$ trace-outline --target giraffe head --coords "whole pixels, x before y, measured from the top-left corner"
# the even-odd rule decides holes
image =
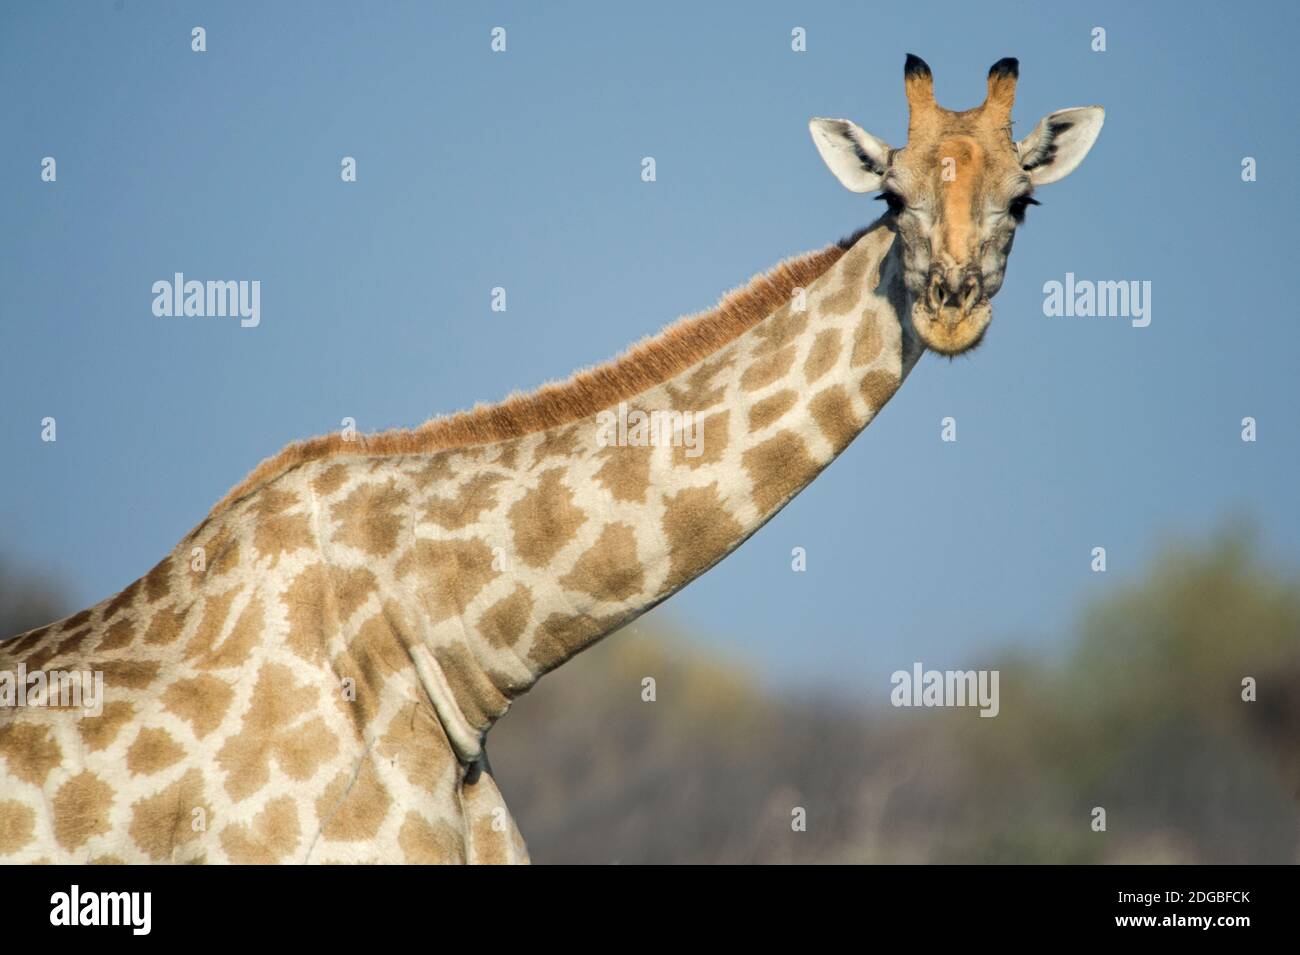
[[[1019,65],[1012,57],[1000,60],[989,70],[986,100],[978,108],[956,113],[936,105],[931,69],[920,59],[908,54],[903,78],[909,107],[908,143],[896,150],[848,120],[816,118],[809,123],[813,139],[823,159],[843,185],[854,192],[880,191],[901,244],[905,283],[912,302],[911,321],[924,344],[945,356],[958,354],[978,345],[992,318],[991,297],[999,290],[1016,230],[1033,199],[1034,188],[1062,179],[1080,164],[1100,132],[1105,112],[1098,106],[1065,109],[1046,115],[1026,137],[1016,142],[1011,135],[1011,116]]]

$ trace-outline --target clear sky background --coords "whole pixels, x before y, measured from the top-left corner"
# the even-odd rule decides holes
[[[1165,540],[1252,521],[1276,560],[1300,560],[1297,429],[1297,5],[1289,3],[1108,3],[704,4],[118,3],[5,3],[0,24],[0,555],[66,585],[70,612],[111,594],[147,570],[251,467],[290,440],[334,429],[349,415],[365,430],[404,425],[535,385],[603,359],[787,256],[822,246],[874,218],[881,206],[841,188],[817,157],[805,125],[811,115],[845,116],[897,146],[906,139],[902,62],[910,50],[931,63],[940,104],[962,110],[982,101],[986,69],[1003,55],[1020,57],[1016,135],[1055,108],[1103,104],[1107,123],[1089,158],[1068,180],[1043,188],[1018,238],[987,342],[969,359],[925,357],[887,409],[826,474],[733,556],[664,606],[666,616],[781,683],[832,683],[850,692],[916,660],[941,668],[996,665],[1004,646],[1057,647],[1081,602],[1143,574]],[[180,271],[195,279],[260,279],[262,323],[154,317],[151,284]],[[1044,317],[1042,284],[1066,276],[1152,282],[1152,323]],[[357,157],[359,182],[340,181],[341,157]],[[1108,573],[1090,572],[1092,547],[1107,547]],[[507,28],[508,52],[490,52],[491,27]],[[39,181],[43,156],[57,158],[58,183]],[[508,289],[508,312],[489,310],[492,286]],[[43,417],[58,419],[58,442],[40,442]],[[1258,419],[1259,441],[1242,443],[1240,420]],[[942,417],[957,418],[958,441],[940,442]],[[793,546],[807,548],[808,572],[790,571]],[[1242,157],[1257,158],[1258,182],[1241,182]],[[208,52],[190,51],[193,26],[206,27]],[[641,181],[641,157],[657,159],[657,182]],[[807,53],[790,51],[793,27],[807,29]],[[1106,28],[1107,51],[1091,50],[1092,28]]]

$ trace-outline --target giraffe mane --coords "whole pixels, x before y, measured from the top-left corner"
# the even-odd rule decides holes
[[[865,229],[838,243],[786,260],[725,295],[714,308],[675,320],[657,334],[643,339],[612,360],[576,372],[567,379],[548,383],[531,392],[518,392],[497,403],[477,405],[471,409],[435,417],[414,428],[400,428],[347,438],[335,431],[292,443],[263,461],[213,507],[205,523],[284,472],[313,461],[343,455],[394,455],[428,453],[491,443],[527,435],[585,418],[665,382],[728,344],[790,300],[794,289],[807,286],[833,266]]]

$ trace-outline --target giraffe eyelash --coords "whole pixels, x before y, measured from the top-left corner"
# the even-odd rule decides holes
[[[883,201],[887,203],[889,211],[894,213],[898,213],[904,210],[906,206],[905,200],[898,194],[885,188],[879,195],[875,197],[877,201]]]
[[[1023,223],[1027,209],[1031,205],[1042,205],[1039,201],[1028,195],[1023,195],[1011,201],[1008,212],[1017,223]]]

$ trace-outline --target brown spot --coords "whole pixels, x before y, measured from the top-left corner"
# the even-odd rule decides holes
[[[239,565],[240,547],[237,532],[228,527],[222,527],[218,534],[202,547],[205,564],[201,572],[211,577],[221,576]],[[196,569],[191,557],[190,569],[194,573],[200,573]]]
[[[460,529],[476,522],[483,512],[496,506],[497,502],[494,486],[506,478],[502,473],[481,472],[475,474],[450,498],[435,498],[425,505],[423,519],[434,522],[449,530]]]
[[[11,774],[17,778],[38,786],[43,786],[51,770],[61,762],[62,752],[58,743],[48,728],[27,722],[9,722],[0,726],[0,757],[4,758]]]
[[[360,735],[377,713],[382,702],[384,685],[388,677],[412,665],[409,641],[414,640],[402,622],[400,605],[385,604],[382,611],[365,621],[345,649],[333,659],[333,668],[340,680],[352,680],[353,699],[339,696],[345,710]]]
[[[377,755],[396,764],[411,784],[435,793],[456,762],[441,725],[425,706],[411,702],[394,715],[376,748]]]
[[[169,555],[161,561],[143,577],[147,600],[151,603],[155,602],[170,593],[170,580],[172,565],[172,559]]]
[[[517,584],[513,592],[499,600],[482,613],[477,625],[477,630],[493,647],[513,647],[523,635],[530,620],[533,604],[531,591],[524,584]]]
[[[511,507],[508,514],[513,529],[516,554],[531,567],[540,567],[549,563],[560,550],[571,541],[587,519],[586,514],[573,504],[573,492],[561,482],[565,469],[557,467],[543,472],[539,477],[537,486]]]
[[[818,333],[805,361],[804,368],[805,379],[810,384],[816,381],[831,369],[840,353],[840,333],[838,329],[828,328]]]
[[[790,343],[800,336],[807,327],[809,316],[807,309],[797,311],[793,309],[791,303],[787,303],[766,319],[757,324],[753,330],[753,335],[759,343],[755,350],[756,355],[773,352]]]
[[[676,466],[688,466],[693,469],[701,466],[715,463],[721,459],[729,442],[729,411],[723,411],[711,415],[706,418],[695,418],[697,429],[693,435],[682,434],[680,446],[674,438],[673,461]],[[687,440],[695,441],[695,446],[693,450],[687,447]]]
[[[311,482],[312,489],[316,495],[323,498],[329,496],[343,486],[347,479],[348,471],[342,463],[334,463],[320,472]]]
[[[283,592],[280,599],[287,609],[288,631],[284,643],[299,656],[310,663],[319,663],[324,659],[326,640],[337,624],[328,596],[327,581],[329,572],[325,565],[318,563],[304,568]]]
[[[13,800],[0,800],[0,855],[15,853],[32,841],[35,828],[35,813],[30,807]]]
[[[611,631],[623,617],[617,616],[598,617],[556,613],[547,617],[536,631],[528,653],[528,658],[538,665],[541,674],[551,670]]]
[[[874,310],[869,312],[858,325],[855,334],[850,362],[850,366],[855,368],[870,363],[879,355],[883,345],[883,339]]]
[[[609,491],[616,500],[639,503],[643,503],[650,484],[650,472],[653,446],[626,446],[610,445],[598,451],[596,458],[604,458],[604,463],[594,476]]]
[[[811,481],[819,471],[816,461],[810,456],[804,443],[798,436],[788,431],[782,431],[743,454],[742,461],[753,483],[753,499],[761,514],[767,515]]]
[[[221,669],[241,666],[248,658],[253,649],[261,640],[264,624],[264,610],[261,598],[255,594],[244,607],[227,637],[220,644],[194,662],[203,669]]]
[[[749,427],[751,431],[757,431],[777,421],[788,411],[792,408],[797,399],[797,393],[791,389],[787,389],[775,393],[755,403],[749,411]]]
[[[66,851],[73,852],[93,837],[110,831],[108,816],[114,797],[113,788],[88,770],[66,780],[60,787],[53,798],[53,825],[56,842]]]
[[[337,605],[340,622],[347,622],[365,604],[371,594],[378,591],[378,582],[374,574],[365,568],[352,568],[334,566],[330,567],[330,580]]]
[[[872,287],[877,283],[870,281],[867,274],[870,266],[880,257],[867,254],[847,255],[841,263],[840,276],[843,284],[838,289],[823,296],[820,303],[820,307],[823,313],[830,316],[844,315],[856,308],[867,288]]]
[[[145,632],[144,643],[151,645],[160,645],[172,643],[179,637],[187,618],[188,607],[177,610],[167,607],[162,607],[154,613]]]
[[[462,864],[466,861],[463,842],[452,827],[441,819],[433,825],[413,811],[408,811],[398,835],[398,843],[406,863],[419,865],[436,864]]]
[[[126,753],[126,766],[133,774],[146,775],[156,773],[174,764],[185,755],[185,751],[164,729],[148,727],[141,729]]]
[[[271,557],[274,564],[281,555],[312,546],[314,542],[309,516],[305,513],[292,515],[283,513],[301,502],[296,494],[269,486],[263,488],[254,499],[253,510],[255,514],[253,544],[260,555]]]
[[[481,540],[443,540],[419,539],[412,548],[403,555],[396,565],[396,574],[400,579],[414,572],[418,579],[419,599],[431,623],[438,623],[454,615],[462,614],[470,600],[500,572],[493,567],[493,551]]]
[[[809,403],[809,410],[815,422],[831,444],[833,453],[838,454],[842,451],[861,429],[861,424],[855,418],[850,395],[842,385],[833,385],[814,396]]]
[[[423,487],[452,477],[454,472],[451,466],[452,454],[443,452],[429,456],[422,467],[412,474],[412,478],[418,486]]]
[[[54,650],[53,656],[61,656],[71,654],[80,649],[89,635],[93,632],[91,628],[87,627],[73,633],[59,641]],[[133,628],[125,619],[110,627],[108,632],[112,633],[115,628],[125,625],[125,635],[120,631],[113,635],[115,639],[129,641],[133,635]]]
[[[356,842],[371,839],[376,835],[393,801],[376,773],[373,761],[365,756],[358,772],[344,771],[335,776],[315,803],[317,815],[323,822],[321,832],[324,837],[331,840]]]
[[[134,704],[124,701],[105,702],[99,717],[85,717],[78,721],[77,728],[87,751],[98,752],[108,747],[115,739],[120,731],[134,715]]]
[[[343,500],[331,507],[331,517],[341,525],[332,537],[335,542],[351,545],[373,556],[385,556],[392,552],[405,523],[399,510],[406,504],[409,495],[407,491],[398,487],[395,481],[391,479],[383,484],[364,484],[356,488]]]
[[[116,595],[105,607],[102,619],[106,621],[111,620],[116,613],[130,606],[143,583],[143,579],[137,579]]]
[[[269,779],[270,764],[273,760],[287,777],[300,782],[310,777],[321,764],[336,754],[339,743],[320,717],[312,715],[318,710],[319,689],[309,684],[298,685],[291,670],[281,663],[263,663],[252,692],[252,699],[239,734],[229,739],[216,754],[217,763],[226,773],[225,787],[232,797],[240,800],[261,789]]]
[[[707,487],[685,489],[664,500],[665,508],[662,525],[669,547],[669,567],[665,588],[669,592],[676,590],[712,566],[740,542],[744,530],[722,503],[715,482]]]
[[[206,673],[195,678],[179,680],[171,684],[162,695],[162,703],[167,710],[190,723],[196,736],[201,739],[220,725],[234,697],[233,687],[216,677]]]
[[[521,439],[516,438],[501,442],[497,446],[497,455],[494,462],[497,466],[511,471],[516,468],[518,452],[522,443]]]
[[[299,845],[301,830],[295,800],[289,796],[280,796],[269,801],[263,810],[253,818],[251,827],[240,824],[228,825],[222,832],[220,838],[221,845],[232,863],[243,865],[264,865],[282,862]]]
[[[25,635],[17,637],[0,644],[0,652],[13,655],[15,659],[22,659],[24,653],[36,646],[47,636],[56,632],[55,625],[51,624],[29,632]]]
[[[94,608],[90,608],[79,612],[68,618],[63,622],[59,628],[59,633],[68,633],[82,626],[90,620],[94,612]]]
[[[441,670],[457,706],[470,724],[477,729],[484,730],[505,712],[510,702],[488,678],[470,650],[461,644],[451,644],[434,649],[433,656]]]
[[[605,527],[593,545],[581,555],[569,573],[560,579],[560,584],[568,589],[586,593],[599,600],[616,602],[625,600],[644,589],[644,571],[638,558],[635,533],[628,524],[612,523]]]
[[[543,437],[534,450],[533,467],[535,467],[546,458],[555,456],[564,457],[571,456],[579,447],[579,430],[577,426],[571,425],[563,428],[554,429],[545,433]]]
[[[98,670],[103,671],[104,683],[107,688],[125,687],[131,689],[142,689],[151,685],[156,678],[161,665],[158,661],[122,659],[110,661],[102,660],[89,663],[87,668],[93,671]]]
[[[202,613],[198,626],[186,646],[183,658],[190,660],[210,655],[224,625],[234,599],[241,589],[241,585],[235,585],[224,592],[207,596],[204,602]]]
[[[204,798],[204,786],[202,772],[197,768],[190,768],[181,778],[152,796],[137,800],[132,806],[132,818],[128,833],[142,851],[154,862],[176,861],[175,854],[177,849],[201,836],[204,830],[194,827],[195,818],[202,818],[205,822],[211,818],[212,810]],[[202,817],[196,816],[195,810],[202,810]]]
[[[753,391],[765,387],[788,374],[796,356],[796,348],[794,344],[790,344],[775,352],[756,359],[745,371],[741,378],[741,387],[747,391]]]
[[[706,410],[720,403],[725,397],[726,382],[715,386],[713,380],[719,373],[732,365],[735,360],[735,351],[729,348],[727,351],[700,363],[698,367],[677,382],[665,382],[664,387],[672,400],[672,406],[677,410],[698,412]]]
[[[865,375],[860,384],[860,392],[873,411],[877,411],[885,405],[899,387],[899,378],[889,373],[881,371],[870,371]]]
[[[497,816],[488,812],[474,820],[471,831],[475,860],[478,864],[493,865],[507,864],[508,859],[507,832],[493,827]]]

